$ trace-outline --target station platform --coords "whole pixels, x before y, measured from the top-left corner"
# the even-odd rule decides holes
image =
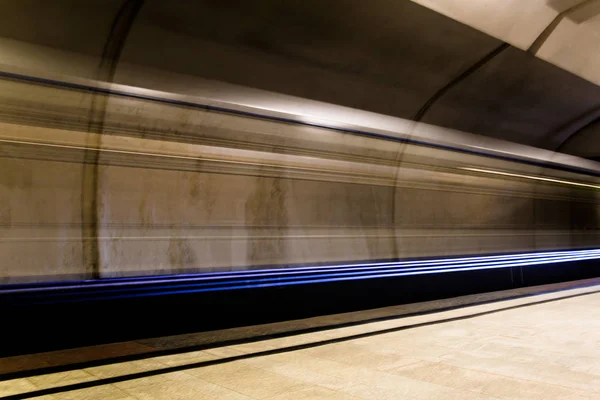
[[[525,288],[299,320],[217,331],[147,339],[11,357],[0,359],[0,399],[153,399],[462,399],[600,399],[600,278],[579,281]]]

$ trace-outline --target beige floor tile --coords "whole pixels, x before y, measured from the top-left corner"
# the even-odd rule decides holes
[[[273,361],[269,360],[270,357],[261,357],[245,363],[255,367],[264,369],[278,374],[284,376],[304,382],[308,384],[317,385],[327,389],[338,390],[352,385],[352,383],[334,376],[317,372],[308,368],[303,367],[293,362]]]
[[[359,365],[365,368],[369,368],[384,371],[419,362],[420,360],[416,358],[403,356],[393,352],[387,352],[383,350],[381,351],[365,352],[361,352],[357,354],[353,354],[349,352],[348,356],[340,359],[340,361],[353,365]]]
[[[392,400],[400,399],[415,400],[436,400],[440,399],[447,400],[497,400],[497,397],[488,396],[481,394],[458,390],[445,388],[440,386],[424,387],[420,390],[417,390],[413,387],[406,387],[400,384],[394,386],[389,384],[381,385],[378,382],[372,385],[366,384],[362,384],[343,390],[343,392],[365,399]]]
[[[136,387],[141,386],[147,385],[166,384],[171,384],[179,382],[182,383],[189,383],[198,379],[182,371],[178,371],[176,372],[168,373],[149,376],[135,379],[127,380],[119,382],[113,384],[120,389],[125,390]]]
[[[124,389],[128,393],[139,400],[214,400],[220,399],[225,400],[250,400],[252,398],[228,389],[221,386],[198,379],[186,381],[175,381],[156,383],[136,386]]]
[[[90,374],[101,379],[127,375],[149,371],[160,370],[168,367],[168,366],[153,359],[148,359],[146,360],[141,360],[119,363],[87,368],[84,370]]]
[[[422,337],[412,340],[404,337],[400,334],[390,334],[390,336],[385,336],[379,337],[377,341],[372,342],[370,346],[380,352],[384,352],[390,354],[395,354],[399,357],[407,359],[412,359],[432,361],[437,361],[449,354],[453,353],[453,349],[424,341]]]
[[[127,393],[111,385],[105,385],[72,391],[67,391],[52,395],[52,397],[62,400],[131,400],[131,396]]]
[[[236,349],[231,346],[226,346],[228,347],[215,348],[211,348],[204,351],[215,356],[218,358],[227,358],[241,356],[247,354],[246,352]]]
[[[269,397],[268,400],[320,400],[318,399],[327,400],[356,400],[361,398],[358,397],[338,392],[337,391],[320,387],[312,387],[314,388],[303,389],[303,390],[286,393],[272,397]]]
[[[484,384],[490,381],[501,377],[499,376],[447,365],[446,364],[423,361],[418,363],[412,364],[391,370],[390,372],[402,376],[417,380],[459,389],[471,390],[475,390],[479,389],[478,384]]]
[[[277,348],[276,344],[271,341],[261,341],[259,342],[254,342],[236,345],[231,346],[227,347],[232,350],[238,351],[245,354],[258,353],[268,351]]]
[[[71,371],[35,376],[28,378],[38,389],[43,389],[75,384],[95,380],[99,378],[83,370],[75,370]]]
[[[177,366],[197,363],[214,360],[220,358],[213,354],[209,353],[205,351],[191,351],[193,352],[188,352],[164,356],[156,357],[152,359],[157,362],[162,363],[168,366]]]
[[[600,376],[574,371],[559,365],[550,365],[543,362],[529,361],[524,362],[518,360],[516,355],[507,354],[490,357],[489,354],[484,354],[472,352],[459,352],[447,356],[441,361],[446,364],[464,368],[470,368],[489,373],[499,375],[536,382],[567,387],[572,389],[596,392],[600,394]]]
[[[343,362],[317,357],[306,351],[302,351],[295,355],[293,363],[298,366],[305,369],[319,373],[336,377],[344,381],[356,384],[356,379],[359,379],[367,374],[377,374],[377,371],[366,369],[359,365],[351,365]]]
[[[374,386],[364,385],[356,385],[351,387],[344,390],[345,393],[362,399],[366,399],[371,400],[371,399],[384,400],[417,400],[418,398],[410,396],[405,393],[400,394],[395,392],[392,390],[382,388]]]
[[[269,340],[269,342],[273,347],[278,348],[283,348],[318,342],[329,340],[335,338],[350,336],[348,332],[344,330],[341,331],[337,330],[327,330],[320,332],[314,332],[305,334],[288,336],[275,339]]]
[[[0,396],[6,396],[24,393],[25,392],[33,391],[38,389],[33,383],[26,379],[16,379],[0,382]]]
[[[434,398],[441,393],[451,392],[452,390],[442,386],[414,380],[385,372],[369,368],[365,368],[360,365],[352,365],[340,362],[313,357],[306,355],[301,359],[297,359],[296,363],[309,370],[315,371],[321,374],[330,375],[337,378],[346,383],[346,384],[338,389],[342,392],[359,397],[363,396],[359,393],[354,391],[353,387],[369,387],[372,389],[377,389],[377,392],[393,392],[397,395],[401,395],[406,397],[427,398]]]
[[[282,394],[311,387],[299,380],[290,378],[264,369],[253,367],[239,362],[237,363],[229,363],[191,370],[187,372],[194,376],[237,392],[256,398],[263,398]]]
[[[414,379],[476,393],[481,393],[506,399],[538,398],[551,399],[560,399],[578,394],[577,392],[559,386],[542,384],[535,382],[482,372],[470,369],[456,367],[440,363],[433,363],[423,362],[396,369],[390,372]]]

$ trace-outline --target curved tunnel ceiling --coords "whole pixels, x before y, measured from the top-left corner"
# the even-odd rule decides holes
[[[600,87],[504,42],[411,1],[373,0],[367,6],[360,0],[284,1],[203,0],[199,1],[121,0],[61,1],[24,0],[19,2],[3,2],[0,23],[0,64],[39,71],[52,70],[66,76],[113,81],[113,73],[103,73],[108,61],[114,61],[114,82],[177,93],[192,90],[199,80],[215,81],[305,98],[427,123],[591,158],[600,156],[600,150],[584,143],[593,142],[598,127],[596,114],[600,108]],[[554,11],[530,26],[532,33],[538,34],[560,11]],[[160,80],[151,71],[159,71],[178,77],[169,83]]]

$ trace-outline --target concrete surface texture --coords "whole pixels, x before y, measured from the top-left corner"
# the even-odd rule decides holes
[[[597,345],[600,322],[598,285],[430,314],[396,319],[275,339],[144,359],[5,381],[0,383],[0,395],[12,398],[79,399],[289,399],[512,399],[596,399],[600,394],[600,353]]]

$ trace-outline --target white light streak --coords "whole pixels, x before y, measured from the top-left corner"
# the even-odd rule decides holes
[[[541,181],[570,185],[574,186],[591,188],[596,189],[600,189],[600,186],[591,184],[569,181],[560,179],[541,177],[539,176],[527,175],[498,171],[485,169],[466,167],[461,167],[460,169],[469,171],[485,173],[506,176],[522,178]]]

